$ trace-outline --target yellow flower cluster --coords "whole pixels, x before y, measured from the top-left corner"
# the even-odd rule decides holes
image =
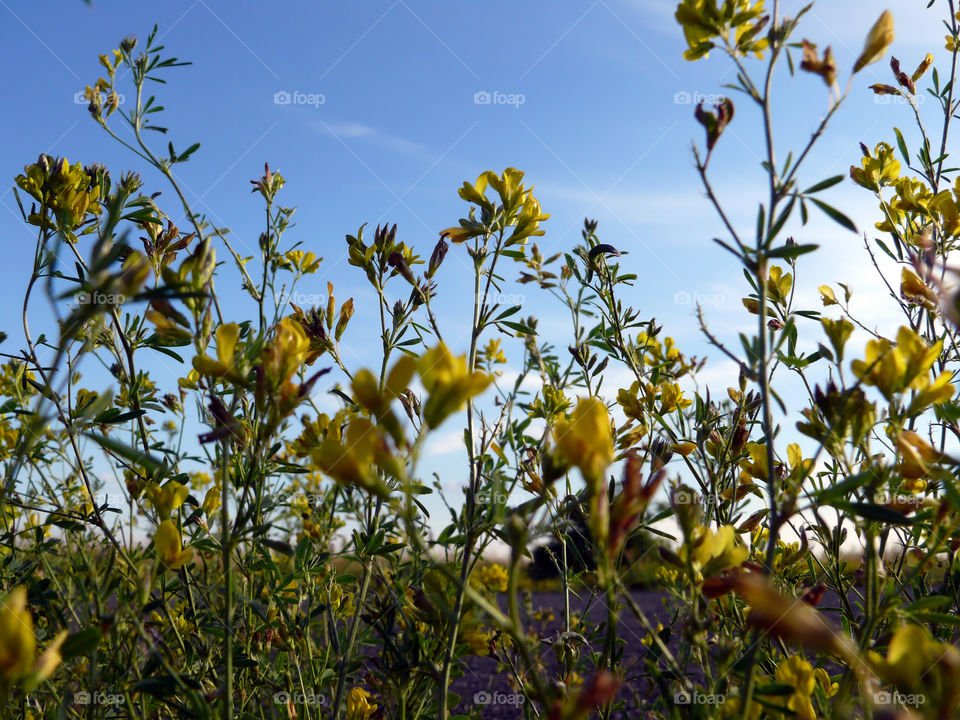
[[[378,705],[372,702],[373,696],[361,687],[354,687],[349,691],[346,701],[346,720],[369,720],[377,709]]]
[[[469,399],[483,392],[493,380],[492,376],[482,372],[468,369],[465,355],[455,356],[451,353],[445,344],[441,342],[421,356],[417,366],[422,383],[429,396],[423,407],[423,419],[431,429],[438,427],[449,415],[462,409]]]
[[[313,252],[306,252],[299,250],[290,250],[283,255],[279,261],[279,266],[289,269],[299,275],[313,274],[318,270],[323,258],[317,258]]]
[[[496,233],[513,228],[505,243],[505,247],[525,243],[528,237],[543,236],[545,231],[540,229],[540,223],[550,218],[549,214],[543,213],[539,201],[533,196],[533,188],[526,188],[522,182],[524,173],[514,168],[507,168],[500,176],[492,171],[481,173],[474,184],[465,181],[458,193],[462,199],[478,207],[481,212],[481,220],[474,220],[472,210],[470,219],[462,219],[459,226],[448,228],[441,232],[441,237],[449,238],[453,243],[461,243],[472,238],[485,235],[489,232]],[[486,194],[489,187],[498,194],[500,201],[499,208]]]
[[[909,389],[916,391],[908,409],[909,415],[921,412],[932,405],[946,402],[954,395],[954,387],[950,382],[952,374],[944,371],[934,381],[930,379],[930,369],[942,351],[942,340],[929,347],[920,336],[905,325],[898,330],[896,345],[885,339],[876,339],[868,341],[864,360],[854,360],[851,365],[853,372],[864,384],[876,386],[888,401]]]
[[[705,526],[697,526],[686,543],[678,550],[681,559],[690,561],[695,570],[703,572],[704,576],[712,575],[726,569],[740,565],[747,559],[749,551],[744,545],[738,542],[736,530],[732,525],[723,525],[715,531]]]
[[[86,220],[88,215],[97,217],[101,212],[100,199],[100,187],[92,173],[86,171],[80,163],[71,166],[65,158],[54,159],[42,154],[36,163],[25,166],[25,174],[18,175],[15,180],[17,186],[26,192],[40,204],[40,212],[31,212],[27,221],[36,226],[51,227],[46,211],[52,212],[60,229],[64,230],[67,238],[73,239],[70,233]]]
[[[787,698],[787,708],[793,712],[795,716],[804,720],[816,720],[816,715],[812,700],[816,688],[818,683],[828,699],[839,691],[839,683],[834,683],[826,671],[821,668],[814,669],[808,661],[798,655],[794,655],[778,665],[774,677],[777,682],[792,687],[793,691]]]
[[[716,0],[684,0],[677,7],[675,18],[682,27],[689,47],[684,53],[684,58],[693,61],[707,56],[710,50],[716,46],[715,40],[719,38],[737,55],[754,54],[759,59],[769,44],[767,38],[759,34],[767,22],[764,18],[764,1],[728,0],[719,7]]]
[[[471,578],[475,584],[487,592],[491,593],[506,592],[508,585],[508,574],[504,566],[494,563],[483,566],[476,571]]]
[[[27,608],[27,589],[23,586],[18,586],[10,592],[0,605],[0,684],[23,682],[28,689],[35,687],[51,676],[61,661],[60,649],[68,633],[64,629],[54,638],[40,658],[36,658],[36,638],[34,633],[32,616]]]
[[[607,467],[613,460],[614,451],[612,430],[609,415],[603,401],[595,397],[580,398],[571,418],[558,420],[554,427],[554,436],[558,455],[570,466],[579,468],[589,485],[592,479],[602,478]]]

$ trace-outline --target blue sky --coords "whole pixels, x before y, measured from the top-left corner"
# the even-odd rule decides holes
[[[155,87],[169,134],[155,143],[183,148],[198,140],[203,147],[177,172],[190,202],[229,229],[240,254],[254,254],[263,212],[248,184],[268,162],[288,179],[280,201],[298,208],[288,240],[325,258],[321,271],[299,284],[300,292],[324,294],[326,281],[334,281],[338,298],[354,296],[361,307],[347,336],[346,360],[354,365],[374,363],[376,347],[366,329],[373,300],[360,273],[346,264],[344,236],[363,224],[398,223],[400,239],[428,256],[441,229],[455,224],[466,208],[455,191],[485,169],[521,168],[551,218],[538,242],[547,254],[573,247],[585,216],[599,220],[600,238],[631,254],[623,262],[642,278],[626,301],[659,320],[687,353],[714,356],[702,343],[689,297],[708,298],[707,316],[716,334],[729,341],[754,324],[738,300],[747,292],[740,270],[709,238],[723,234],[699,187],[690,152],[691,141],[704,143],[689,100],[718,92],[734,77],[720,53],[694,64],[683,61],[684,39],[672,16],[677,3],[646,0],[457,3],[409,0],[360,2],[145,2],[48,0],[28,3],[0,0],[0,76],[8,78],[7,109],[0,117],[0,174],[0,229],[5,257],[0,302],[18,308],[27,280],[35,234],[20,222],[8,183],[42,152],[84,162],[102,161],[114,172],[143,168],[99,129],[73,95],[102,74],[97,58],[131,32],[144,39],[155,22],[169,53],[194,64],[167,72],[168,85]],[[930,50],[943,63],[943,31],[936,13],[919,0],[873,3],[833,0],[818,3],[799,35],[823,46],[832,44],[840,68],[851,68],[871,24],[886,6],[894,12],[898,30],[893,52],[911,69]],[[914,140],[908,107],[876,103],[867,85],[891,80],[885,61],[856,76],[850,98],[801,176],[804,187],[859,162],[858,142],[892,141],[893,124]],[[805,228],[789,227],[799,242],[818,242],[823,249],[802,267],[797,283],[806,307],[817,308],[816,286],[837,280],[853,283],[855,307],[877,324],[894,317],[894,306],[870,272],[861,238],[817,217]],[[763,192],[757,114],[744,98],[734,96],[738,112],[711,161],[714,182],[737,225],[749,233]],[[779,159],[806,139],[827,106],[828,92],[818,77],[802,74],[789,79],[784,67],[776,95]],[[440,275],[441,321],[452,340],[469,318],[469,267],[454,247]],[[564,348],[568,324],[555,303],[535,297],[531,286],[508,286],[504,291],[525,295],[524,313],[538,315],[544,335]],[[866,229],[871,229],[877,211],[867,193],[847,181],[825,196]],[[717,359],[703,376],[720,389],[736,382],[735,367]],[[454,428],[434,449],[438,467],[456,468]],[[173,194],[156,173],[143,172],[147,190],[163,190],[168,212],[174,212]],[[227,298],[241,299],[235,274],[226,268],[219,290]],[[10,315],[6,348],[17,346],[23,336]],[[39,302],[30,320],[38,327],[50,319]],[[237,319],[251,316],[254,308],[235,303]],[[804,3],[782,2],[782,13],[795,13]],[[486,92],[500,102],[477,104]]]

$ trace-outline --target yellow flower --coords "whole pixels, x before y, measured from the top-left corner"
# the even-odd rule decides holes
[[[943,342],[939,341],[929,348],[920,337],[907,327],[901,327],[898,333],[896,347],[885,339],[870,340],[867,344],[865,360],[854,360],[851,365],[854,374],[866,384],[876,386],[888,400],[910,387],[921,389],[928,386],[929,378],[925,376],[941,352]]]
[[[342,617],[348,617],[354,614],[353,593],[344,590],[339,584],[333,584],[328,591],[328,601],[335,613]]]
[[[182,538],[176,525],[170,520],[164,520],[159,525],[154,535],[154,543],[158,557],[170,570],[176,570],[188,562],[193,556],[192,548],[182,548]]]
[[[501,348],[501,340],[492,338],[482,352],[483,359],[488,365],[499,364],[503,364],[507,363],[507,359]]]
[[[469,645],[471,654],[481,657],[489,656],[489,643],[492,633],[488,632],[473,631],[464,634],[462,640]]]
[[[473,575],[478,585],[490,593],[505,592],[508,586],[508,575],[506,570],[501,565],[493,563],[482,567]]]
[[[462,409],[469,399],[483,392],[493,380],[492,376],[482,372],[468,369],[465,355],[455,356],[451,353],[445,344],[441,342],[435,347],[425,352],[418,361],[418,368],[422,383],[429,396],[422,410],[424,420],[431,429],[438,427],[449,415]]]
[[[643,423],[645,410],[644,405],[639,395],[640,387],[638,382],[634,382],[629,389],[622,389],[618,390],[617,401],[626,416],[639,422]]]
[[[100,196],[100,188],[95,177],[87,173],[79,162],[71,166],[65,158],[55,160],[42,154],[37,163],[25,166],[25,173],[15,178],[16,185],[37,200],[43,210],[52,212],[63,230],[69,233],[84,222],[88,213],[95,216],[100,214],[101,206],[97,201]],[[33,211],[27,221],[38,226],[49,225],[49,220]],[[74,239],[72,235],[67,235],[69,241]]]
[[[797,655],[793,655],[778,666],[775,672],[775,678],[777,682],[792,686],[794,690],[787,702],[787,707],[804,720],[816,720],[816,715],[812,703],[811,698],[816,686],[816,681],[812,667],[809,662]]]
[[[883,12],[869,32],[862,52],[854,66],[853,72],[856,73],[868,65],[880,60],[894,40],[894,22],[892,14],[888,10]]]
[[[282,386],[289,382],[307,359],[310,349],[310,342],[300,323],[292,317],[285,317],[276,325],[273,338],[269,341],[262,353],[262,360],[265,373],[272,384],[276,387]]]
[[[178,386],[183,389],[188,390],[195,390],[199,387],[198,382],[199,384],[200,375],[197,370],[191,369],[185,378],[178,378]]]
[[[823,306],[828,306],[838,304],[838,302],[835,296],[833,289],[826,285],[823,285],[818,288],[818,292],[820,293]]]
[[[370,702],[373,696],[361,687],[353,687],[348,694],[346,702],[346,720],[369,720],[378,707],[378,705]]]
[[[389,498],[389,490],[379,478],[376,468],[381,467],[392,475],[396,475],[395,460],[390,454],[385,435],[369,419],[359,416],[348,417],[347,411],[340,411],[328,427],[327,433],[316,449],[312,451],[311,457],[317,467],[341,485],[360,487],[384,499]],[[346,429],[340,434],[345,421]]]
[[[26,608],[27,592],[25,586],[18,586],[4,600],[0,609],[0,675],[9,680],[16,680],[28,674],[33,665],[36,646],[31,615]]]
[[[220,486],[215,486],[208,489],[203,500],[201,507],[204,513],[209,520],[213,514],[220,508],[221,504]]]
[[[767,459],[766,445],[753,442],[747,442],[744,449],[749,453],[750,461],[745,460],[741,462],[741,467],[750,477],[765,481],[769,478],[769,471]]]
[[[403,432],[399,421],[391,410],[391,402],[407,389],[417,368],[417,359],[404,354],[397,361],[388,373],[382,391],[376,377],[368,369],[361,369],[355,374],[352,382],[353,396],[361,407],[371,413],[390,434],[399,446],[405,443]]]
[[[653,645],[654,641],[654,633],[647,633],[642,639],[641,637],[641,642],[644,646],[649,647]],[[658,635],[664,628],[663,624],[658,622],[656,632]]]
[[[664,383],[660,385],[660,397],[661,403],[659,413],[664,414],[689,407],[694,402],[690,399],[685,399],[677,383]]]
[[[886,658],[873,651],[868,653],[868,659],[882,681],[908,693],[917,693],[926,698],[926,704],[937,709],[942,717],[954,717],[953,711],[957,703],[957,695],[953,690],[960,681],[960,653],[952,643],[935,641],[928,629],[920,625],[905,623],[898,628],[890,641]]]
[[[586,397],[580,399],[570,419],[561,419],[556,422],[554,430],[557,452],[568,465],[578,467],[589,484],[592,479],[602,478],[607,467],[613,460],[614,451],[612,431],[606,405],[597,397]]]
[[[789,296],[793,283],[792,273],[784,273],[782,268],[778,266],[771,266],[767,282],[768,290],[768,294],[772,302],[784,304]]]
[[[219,326],[215,332],[217,345],[217,361],[204,354],[193,358],[194,369],[200,374],[215,377],[226,377],[237,374],[234,364],[235,349],[240,329],[237,323],[226,323]]]
[[[146,494],[154,506],[158,515],[162,518],[168,518],[172,510],[179,508],[184,502],[189,494],[189,488],[176,481],[169,481],[161,487],[157,485],[152,485],[147,489]]]
[[[299,250],[291,250],[284,254],[283,258],[280,262],[281,266],[297,270],[297,274],[311,274],[317,271],[323,258],[317,258],[313,252],[306,252]]]
[[[731,44],[737,54],[753,53],[758,57],[762,57],[762,51],[768,47],[768,39],[764,36],[757,38],[766,22],[762,20],[764,3],[760,0],[751,5],[750,0],[729,0],[718,7],[716,0],[684,0],[677,7],[675,18],[682,27],[689,47],[684,53],[684,58],[692,61],[708,55],[709,50],[716,46],[714,38],[722,38]]]
[[[867,154],[861,161],[861,169],[851,165],[850,172],[851,178],[858,184],[867,189],[878,192],[882,186],[895,184],[899,178],[901,166],[894,153],[894,149],[887,143],[882,142],[876,145],[874,152],[875,158]]]
[[[27,608],[27,589],[23,586],[18,586],[9,593],[0,606],[0,675],[6,683],[25,680],[27,688],[32,688],[50,677],[62,659],[59,651],[67,635],[67,631],[61,631],[48,646],[40,658],[35,658],[36,646],[32,617]]]
[[[814,676],[817,682],[821,687],[827,698],[830,698],[837,694],[839,688],[839,684],[833,681],[827,672],[821,668],[816,668],[814,671]]]
[[[935,309],[939,304],[939,298],[937,294],[927,286],[921,278],[910,268],[904,267],[902,271],[900,292],[903,299],[912,304],[918,304],[929,310]]]
[[[955,388],[951,383],[952,373],[947,371],[942,373],[931,384],[926,374],[922,375],[923,384],[917,391],[908,409],[908,414],[913,415],[926,410],[930,405],[943,404],[952,398]]]
[[[900,462],[895,469],[908,479],[919,479],[929,474],[929,465],[937,462],[940,458],[940,454],[925,440],[914,431],[904,431],[898,436],[896,441],[898,452],[900,456]]]
[[[735,567],[743,563],[747,558],[749,551],[745,546],[737,543],[737,536],[735,528],[729,524],[719,527],[715,532],[708,527],[700,526],[695,530],[691,539],[691,545],[684,545],[680,550],[681,557],[689,557],[695,569],[700,570],[706,569],[706,573],[711,575],[731,567]]]

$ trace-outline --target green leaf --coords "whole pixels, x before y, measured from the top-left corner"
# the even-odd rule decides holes
[[[286,556],[293,556],[295,551],[288,543],[282,541],[266,538],[261,541],[263,545]]]
[[[910,611],[919,611],[938,610],[951,606],[953,599],[942,595],[934,595],[932,596],[924,597],[904,607],[904,609]]]
[[[805,244],[803,245],[786,245],[770,250],[766,255],[771,258],[780,258],[791,259],[807,253],[815,251],[819,246],[815,244]]]
[[[91,627],[68,635],[63,644],[60,651],[63,660],[67,660],[80,656],[90,654],[97,646],[102,638],[103,634],[99,628],[95,627]]]
[[[931,612],[920,612],[915,614],[916,619],[925,624],[935,624],[946,625],[955,627],[960,626],[960,616],[945,613]]]
[[[520,323],[513,322],[507,321],[503,321],[499,323],[504,325],[518,333],[526,335],[536,335],[535,331],[531,328],[527,326]]]
[[[112,438],[97,433],[89,432],[82,433],[106,449],[120,456],[134,464],[138,464],[151,471],[159,471],[166,466],[162,461],[144,452]]]
[[[856,516],[889,524],[906,525],[914,524],[914,520],[897,511],[887,507],[870,503],[859,502],[845,503],[835,502],[833,506]]]
[[[846,497],[861,487],[866,485],[873,481],[876,477],[876,471],[871,469],[848,477],[841,481],[819,492],[814,494],[814,496],[818,504],[831,504],[836,500]]]
[[[902,134],[898,127],[894,127],[894,131],[896,135],[898,147],[905,162],[908,166],[910,162],[908,149]]]
[[[856,227],[852,220],[835,208],[811,196],[810,200],[834,221],[855,233],[859,233]]]
[[[837,175],[819,182],[802,192],[804,195],[818,192],[831,187],[841,182],[845,179],[845,175]]]

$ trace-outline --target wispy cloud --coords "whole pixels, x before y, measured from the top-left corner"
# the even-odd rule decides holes
[[[310,123],[322,135],[330,135],[341,140],[360,140],[394,152],[412,156],[430,156],[430,151],[426,146],[420,143],[388,133],[357,121],[342,121],[336,122]]]

